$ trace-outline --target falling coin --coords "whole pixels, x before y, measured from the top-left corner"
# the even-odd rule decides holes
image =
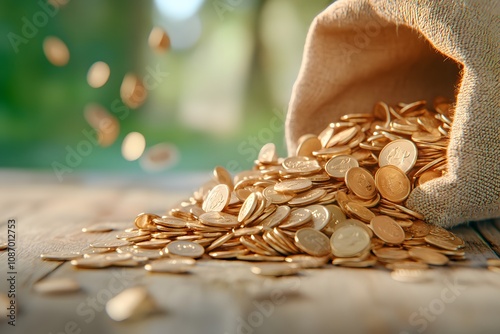
[[[159,53],[164,52],[170,48],[170,39],[166,32],[161,28],[159,27],[154,27],[151,31],[148,40],[149,46],[154,50]]]
[[[106,311],[110,318],[116,321],[121,321],[141,318],[155,311],[157,307],[154,301],[145,287],[133,287],[125,290],[111,299],[106,304]]]
[[[94,88],[98,88],[104,86],[108,80],[110,75],[110,69],[107,63],[102,61],[98,61],[93,64],[89,69],[87,75],[87,81],[90,86]]]
[[[58,38],[53,36],[49,36],[44,39],[43,44],[43,49],[46,56],[49,62],[56,66],[65,66],[69,62],[70,54],[68,49],[66,45],[62,40]]]

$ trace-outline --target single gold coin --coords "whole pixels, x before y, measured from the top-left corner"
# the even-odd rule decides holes
[[[322,267],[327,264],[330,258],[330,255],[320,257],[316,256],[305,255],[301,254],[296,254],[298,255],[293,255],[287,256],[284,260],[288,263],[295,264],[301,267],[302,268],[318,268]]]
[[[317,160],[308,157],[298,156],[293,157],[285,158],[281,165],[289,172],[308,173],[315,173],[321,171],[322,167],[319,165]]]
[[[210,191],[206,199],[202,205],[202,209],[206,212],[210,212],[214,211],[219,212],[223,210],[228,205],[230,198],[230,191],[229,187],[225,184],[218,184]]]
[[[326,207],[322,205],[317,204],[315,205],[311,205],[305,208],[310,211],[312,215],[312,220],[314,225],[313,228],[321,232],[330,221],[331,217],[331,213],[330,212]]]
[[[346,172],[345,177],[345,182],[347,187],[351,191],[357,196],[363,199],[371,199],[376,196],[377,191],[374,179],[371,173],[365,169],[361,167],[352,167]]]
[[[289,216],[288,216],[286,220],[284,220],[280,226],[282,228],[292,228],[296,227],[301,226],[310,221],[312,217],[311,213],[308,209],[304,208],[299,208],[291,211]]]
[[[412,141],[404,139],[398,139],[392,141],[384,147],[380,153],[379,158],[379,166],[382,167],[389,165],[392,165],[397,167],[405,173],[409,172],[413,167],[417,159],[418,153],[417,147]]]
[[[292,206],[303,205],[308,205],[312,203],[315,203],[326,195],[326,191],[323,189],[319,188],[315,188],[298,194],[287,203]]]
[[[456,250],[463,246],[463,242],[460,238],[456,237],[456,239],[455,239],[451,237],[442,237],[435,235],[430,234],[424,237],[424,238],[426,242],[439,248],[445,249],[448,250]]]
[[[385,260],[404,260],[409,258],[409,256],[408,251],[403,249],[391,247],[382,247],[378,248],[375,248],[372,250],[375,255],[379,258]]]
[[[334,256],[339,257],[353,257],[366,251],[371,246],[371,237],[365,229],[356,224],[350,224],[345,221],[337,226],[330,238],[331,249]]]
[[[301,250],[310,255],[319,257],[328,255],[330,252],[330,248],[329,241],[328,237],[321,232],[312,228],[302,228],[296,232],[295,237],[295,243]]]
[[[277,226],[289,216],[291,210],[290,207],[286,206],[278,206],[278,207],[274,213],[267,218],[262,221],[262,226],[266,229],[271,229]]]
[[[106,311],[109,317],[115,321],[138,320],[145,316],[155,312],[158,309],[155,302],[145,287],[137,286],[136,287],[128,288],[109,300],[106,304]]]
[[[368,223],[375,217],[374,213],[364,206],[358,203],[354,202],[348,202],[345,207],[346,207],[348,214],[349,214],[355,218],[367,223]]]
[[[148,271],[152,272],[167,273],[186,273],[195,265],[196,261],[191,258],[166,258],[164,259],[160,259],[152,261],[148,264],[146,264],[144,268]]]
[[[294,180],[288,180],[277,183],[274,187],[275,190],[279,192],[291,192],[295,193],[304,191],[310,189],[312,186],[312,182],[308,179],[296,179]]]
[[[274,189],[274,185],[272,185],[267,187],[263,190],[263,194],[265,198],[275,204],[282,204],[286,203],[290,200],[295,196],[293,193],[287,193],[279,192]]]
[[[76,280],[69,278],[63,277],[65,278],[54,278],[44,279],[38,282],[33,285],[33,289],[37,292],[43,294],[59,294],[76,292],[81,289],[80,284]]]
[[[228,189],[233,189],[234,187],[233,180],[230,173],[223,167],[219,166],[218,166],[214,169],[213,173],[216,180],[221,184],[225,184],[230,188]]]
[[[202,224],[210,226],[221,227],[225,227],[229,228],[239,226],[240,224],[237,217],[233,215],[222,212],[211,211],[213,212],[207,212],[199,216],[199,220]]]
[[[98,61],[92,65],[89,69],[87,73],[87,81],[90,86],[94,88],[98,88],[104,86],[108,80],[110,75],[110,69],[108,64],[102,61]]]
[[[258,202],[258,198],[256,194],[257,193],[251,193],[244,202],[240,210],[237,218],[238,222],[242,222],[249,218],[252,214],[257,206]]]
[[[430,171],[423,172],[418,179],[418,185],[421,185],[431,180],[438,178],[442,176],[442,172],[441,171],[429,170]]]
[[[96,254],[91,256],[83,258],[73,259],[70,263],[74,266],[81,268],[94,269],[106,268],[112,265],[112,261],[108,260],[107,261],[106,254]]]
[[[382,216],[377,216],[371,219],[370,225],[375,234],[382,240],[390,244],[401,244],[405,239],[405,233],[401,226],[395,221],[391,217],[380,215]]]
[[[44,260],[53,261],[69,261],[75,259],[80,258],[83,256],[81,252],[56,251],[56,252],[43,253],[40,257]]]
[[[332,158],[326,163],[325,167],[325,171],[331,176],[338,179],[344,179],[346,174],[349,169],[355,167],[359,167],[359,163],[353,156],[349,155],[339,155]]]
[[[140,229],[145,230],[152,229],[156,229],[155,223],[153,221],[154,219],[158,219],[162,217],[159,216],[154,214],[146,213],[141,213],[135,218],[134,222],[135,226]]]
[[[261,149],[258,156],[258,160],[262,163],[267,163],[265,164],[273,163],[277,162],[278,158],[276,152],[276,147],[274,143],[266,143]]]
[[[125,246],[128,246],[132,244],[131,242],[123,240],[106,240],[102,241],[99,241],[91,243],[90,246],[94,248],[110,248],[112,249]]]
[[[54,36],[49,36],[44,39],[43,44],[43,50],[49,62],[56,66],[65,66],[69,61],[70,57],[70,53],[68,48],[64,42],[60,39]]]
[[[309,134],[311,135],[305,135],[300,138],[299,137],[299,142],[296,153],[296,156],[304,156],[313,157],[313,152],[321,149],[322,147],[321,141],[315,135]]]
[[[151,31],[148,38],[148,43],[151,48],[155,51],[159,53],[167,51],[170,47],[170,39],[167,33],[160,27],[156,26]]]
[[[177,241],[170,242],[165,248],[166,253],[170,255],[186,257],[193,258],[199,258],[204,254],[205,250],[202,246],[194,242],[188,241]]]
[[[410,182],[406,174],[397,167],[391,165],[387,165],[378,169],[375,175],[375,182],[376,186],[382,197],[392,202],[398,203],[402,202],[409,196],[411,188]]]
[[[450,260],[444,255],[431,249],[424,248],[420,247],[416,248],[411,248],[408,252],[411,257],[415,259],[420,260],[428,264],[433,265],[446,265]]]
[[[251,272],[257,275],[268,276],[272,276],[276,277],[283,276],[295,275],[300,271],[300,267],[293,264],[287,263],[260,263],[262,264],[255,265],[251,267]]]

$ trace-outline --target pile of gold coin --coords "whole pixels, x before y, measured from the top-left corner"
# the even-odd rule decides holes
[[[145,270],[163,272],[185,272],[201,258],[228,259],[263,262],[274,262],[257,265],[251,270],[257,274],[282,275],[291,274],[304,267],[321,267],[330,261],[334,265],[349,267],[370,267],[381,264],[392,270],[396,280],[413,280],[416,273],[429,267],[445,265],[451,260],[465,259],[463,240],[443,228],[426,224],[422,215],[407,208],[404,203],[413,188],[446,173],[446,150],[453,113],[452,105],[442,98],[434,100],[434,110],[427,109],[425,100],[391,107],[381,102],[376,104],[372,113],[343,115],[338,122],[329,124],[319,135],[308,134],[300,137],[296,155],[280,159],[272,142],[263,146],[252,170],[243,171],[232,177],[226,169],[217,166],[214,171],[214,179],[201,187],[188,199],[162,216],[148,213],[140,213],[135,220],[135,226],[116,234],[116,239],[91,244],[89,248],[80,253],[44,255],[46,259],[72,260],[72,264],[78,267],[102,268],[112,265],[131,266],[145,266]],[[89,232],[110,231],[104,226],[87,228]]]

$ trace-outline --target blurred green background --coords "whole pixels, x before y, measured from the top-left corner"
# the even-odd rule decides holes
[[[122,155],[121,147],[123,139],[129,132],[136,131],[144,135],[147,147],[164,142],[174,148],[168,170],[177,171],[207,170],[221,164],[233,172],[251,167],[260,147],[267,142],[275,142],[281,155],[285,155],[283,122],[292,86],[299,70],[306,33],[314,16],[326,7],[331,1],[277,0],[260,1],[256,0],[50,0],[30,1],[2,0],[0,4],[0,32],[3,37],[0,43],[0,167],[51,170],[57,162],[73,171],[104,170],[143,172],[140,161],[126,161]],[[120,121],[120,134],[110,147],[93,146],[71,167],[66,162],[69,151],[79,149],[82,141],[89,141],[83,133],[92,129],[84,117],[84,107],[90,103],[98,103],[112,114],[124,107],[120,99],[120,86],[126,73],[133,72],[140,78],[158,70],[162,73],[157,86],[149,91],[147,101],[137,109],[131,109]],[[50,63],[44,53],[43,42],[47,36],[57,36],[67,45],[71,56],[66,66],[58,67]],[[109,80],[102,88],[92,88],[87,82],[87,71],[95,61],[105,61],[111,69]],[[171,49],[161,55],[148,46],[148,35],[154,26],[162,27],[171,38]]]

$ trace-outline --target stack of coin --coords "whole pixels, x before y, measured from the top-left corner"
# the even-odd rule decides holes
[[[202,186],[188,199],[172,209],[165,216],[143,213],[136,217],[135,226],[116,236],[118,240],[92,244],[90,249],[105,250],[85,254],[85,258],[73,259],[72,264],[81,267],[106,267],[110,265],[141,265],[152,259],[146,269],[153,271],[186,271],[190,267],[184,262],[153,263],[165,257],[198,259],[204,257],[266,262],[289,262],[284,266],[276,264],[269,268],[257,268],[252,272],[291,274],[291,267],[319,267],[331,260],[334,265],[350,267],[370,267],[380,263],[397,272],[394,276],[402,280],[414,280],[417,273],[431,266],[445,265],[451,260],[465,259],[463,240],[443,228],[426,224],[422,215],[406,207],[404,203],[413,188],[446,173],[446,147],[448,143],[448,131],[453,117],[452,108],[443,98],[434,101],[434,111],[428,110],[424,101],[390,107],[381,102],[376,104],[373,113],[343,115],[339,122],[330,124],[318,135],[307,134],[300,138],[296,155],[279,159],[274,144],[270,143],[263,146],[252,170],[240,172],[234,178],[222,167],[215,167],[213,180]],[[111,255],[113,251],[123,255],[119,257]]]

